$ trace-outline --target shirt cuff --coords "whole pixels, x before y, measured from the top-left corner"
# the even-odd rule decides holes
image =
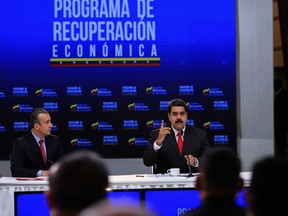
[[[160,146],[156,144],[156,140],[153,145],[154,150],[157,151],[163,146],[161,144]]]
[[[195,167],[199,167],[199,160],[195,157],[194,156],[195,163],[191,166]]]
[[[37,177],[43,176],[42,175],[42,170],[39,170],[37,173]]]

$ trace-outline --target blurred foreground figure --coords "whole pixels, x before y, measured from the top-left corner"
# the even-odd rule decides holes
[[[80,215],[103,216],[130,216],[148,216],[152,215],[140,207],[133,206],[132,204],[127,202],[122,205],[118,202],[116,206],[107,199],[107,189],[109,185],[108,178],[108,171],[103,160],[96,152],[87,150],[77,150],[65,156],[51,167],[49,174],[49,190],[46,194],[49,207],[50,207],[52,216],[76,216]]]
[[[284,87],[282,79],[278,78],[275,78],[274,81],[274,124],[275,146],[275,156],[277,157],[288,158],[287,147],[288,149],[287,143],[288,121],[288,91]]]
[[[80,215],[81,216],[158,216],[152,212],[150,212],[141,207],[137,206],[133,206],[133,204],[131,203],[123,203],[121,206],[119,205],[116,206],[111,204],[109,201],[104,202],[100,203],[99,203],[84,210]]]
[[[287,196],[288,194],[288,161],[282,158],[266,157],[256,162],[252,170],[252,177],[250,186],[247,193],[247,199],[249,214],[249,216],[257,216],[288,215],[288,210],[287,206],[288,200]]]
[[[49,177],[49,190],[47,193],[47,200],[53,216],[71,216],[78,215],[83,209],[92,204],[106,199],[107,195],[106,190],[108,186],[108,172],[104,163],[98,154],[95,152],[87,150],[79,150],[69,154],[53,165],[50,170]]]
[[[202,158],[201,162],[200,171],[201,175],[197,177],[196,184],[196,188],[200,191],[201,203],[200,207],[187,213],[186,215],[193,216],[245,216],[246,212],[244,208],[236,205],[235,199],[237,194],[243,187],[243,181],[240,177],[241,165],[240,160],[236,154],[232,150],[227,147],[216,147],[209,150]]]

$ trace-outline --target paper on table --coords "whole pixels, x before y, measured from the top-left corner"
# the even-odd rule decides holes
[[[35,181],[44,180],[48,180],[48,177],[38,177],[34,178],[20,177],[16,177],[16,180],[21,181]]]

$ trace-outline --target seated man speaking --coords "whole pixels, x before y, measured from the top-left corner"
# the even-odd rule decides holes
[[[200,159],[204,152],[210,148],[206,131],[196,127],[192,127],[186,124],[188,113],[188,108],[185,102],[180,99],[175,99],[170,101],[168,107],[168,118],[171,125],[164,127],[164,121],[162,121],[160,129],[157,129],[150,132],[148,145],[144,151],[143,161],[146,166],[156,166],[155,173],[166,173],[168,168],[180,168],[180,173],[188,173],[189,171],[187,164],[191,164],[191,172],[198,172],[198,170]]]

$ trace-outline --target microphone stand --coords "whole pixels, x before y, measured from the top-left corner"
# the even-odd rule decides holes
[[[189,161],[189,160],[187,162],[187,163],[189,171],[189,173],[187,177],[188,178],[195,176],[193,175],[191,169],[191,165]],[[186,145],[186,150],[188,159],[189,159],[189,150],[188,143]],[[183,136],[183,131],[181,131],[181,132]]]
[[[191,169],[191,165],[189,161],[187,164],[188,165],[189,173],[187,177],[188,178],[195,176],[193,175]]]
[[[187,149],[187,153],[188,161],[187,162],[189,173],[187,177],[188,178],[195,176],[193,175],[191,169],[191,165],[189,161],[189,155],[188,146]]]

